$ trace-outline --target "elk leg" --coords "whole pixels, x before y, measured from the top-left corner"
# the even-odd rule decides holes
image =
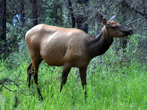
[[[34,77],[34,81],[36,85],[38,96],[39,94],[39,99],[43,100],[43,97],[42,97],[40,89],[38,85],[38,71],[39,65],[41,61],[40,61],[34,65],[34,75],[33,73]]]
[[[71,66],[67,65],[65,65],[62,73],[62,78],[61,82],[60,91],[61,92],[63,87],[66,83],[69,72],[70,72]]]
[[[38,85],[38,74],[35,73],[34,76],[34,81],[37,87],[37,92],[39,96],[40,99],[43,100],[43,97],[42,97],[40,89]]]
[[[86,71],[87,67],[82,68],[78,69],[80,70],[80,75],[82,86],[84,91],[85,99],[85,101],[87,97],[86,84]]]
[[[30,89],[30,84],[32,73],[31,66],[32,68],[32,63],[28,66],[27,71],[27,78],[28,86]]]

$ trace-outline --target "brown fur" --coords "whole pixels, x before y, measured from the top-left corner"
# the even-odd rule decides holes
[[[85,88],[86,82],[86,70],[89,63],[92,58],[98,55],[102,54],[108,49],[111,44],[113,40],[113,37],[122,37],[126,35],[124,34],[131,32],[131,30],[125,30],[124,32],[118,29],[121,25],[113,21],[108,21],[110,22],[104,21],[104,26],[102,30],[102,33],[99,38],[94,38],[89,35],[81,30],[73,28],[65,28],[53,26],[46,25],[44,24],[40,24],[30,29],[26,34],[25,39],[27,43],[27,47],[28,46],[31,59],[31,63],[28,68],[28,77],[29,87],[30,85],[30,81],[31,75],[34,75],[34,80],[37,85],[38,85],[38,71],[39,65],[43,59],[48,65],[53,66],[63,66],[64,68],[62,74],[62,79],[61,84],[60,91],[62,90],[62,86],[66,83],[67,77],[71,67],[78,67],[80,71],[80,77],[82,82],[83,88]],[[42,98],[39,88],[37,89],[38,93],[41,98]],[[114,30],[113,27],[118,27]],[[85,97],[86,95],[86,88],[85,90]]]

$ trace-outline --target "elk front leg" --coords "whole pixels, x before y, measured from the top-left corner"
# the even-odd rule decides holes
[[[71,66],[67,65],[64,65],[64,69],[63,69],[61,82],[60,91],[61,92],[63,87],[66,83],[69,72],[70,72]]]
[[[86,73],[87,67],[84,67],[79,69],[80,71],[80,75],[82,86],[84,91],[85,99],[85,101],[87,97],[86,84]]]

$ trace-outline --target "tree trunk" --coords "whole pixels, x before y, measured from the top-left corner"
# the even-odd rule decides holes
[[[86,22],[88,18],[84,15],[82,14],[81,16],[80,14],[76,16],[76,18],[77,28],[82,30],[88,33],[88,26],[87,22]]]
[[[4,53],[4,59],[6,56],[6,51],[7,51],[6,47],[7,49],[6,44],[7,44],[6,41],[6,0],[1,0],[0,3],[0,43],[1,41],[0,46],[0,54],[3,53]]]
[[[32,0],[32,13],[33,21],[33,25],[37,25],[38,23],[38,15],[37,4],[37,0]]]
[[[74,28],[76,23],[75,21],[74,12],[72,6],[71,0],[68,0],[68,6],[69,12],[71,16],[72,24],[73,29]]]
[[[24,7],[24,0],[21,0],[21,12],[20,10],[21,14],[21,25],[23,26],[25,21],[24,16],[25,18]]]
[[[85,13],[86,11],[85,10],[87,6],[88,6],[88,0],[83,1],[79,0],[76,1],[76,5],[78,2],[82,7],[84,4],[84,8],[82,9],[85,9],[80,11],[82,11],[82,13],[78,13],[74,12],[72,5],[72,4],[71,0],[68,0],[68,6],[69,12],[71,16],[72,23],[72,27],[78,26],[77,27],[77,28],[82,30],[88,33],[88,26],[87,22],[86,22],[88,18],[87,13]]]
[[[121,21],[122,19],[122,23],[123,22],[127,20],[127,17],[125,13],[127,10],[126,11],[127,7],[126,8],[125,4],[123,4],[123,1],[122,1],[120,9],[121,15],[123,15]],[[121,38],[120,41],[120,48],[124,49],[123,50],[124,53],[126,50],[128,39],[128,37],[124,37],[126,38]]]
[[[88,12],[87,14],[86,10],[88,6],[88,1],[90,0],[77,0],[77,3],[80,3],[82,5],[83,9],[84,10],[80,10],[84,12],[82,13],[78,13],[76,14],[76,18],[77,28],[82,30],[88,33],[88,22],[87,24],[88,16]],[[84,8],[83,6],[84,4]]]

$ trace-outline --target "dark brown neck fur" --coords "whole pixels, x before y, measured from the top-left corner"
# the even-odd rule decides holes
[[[104,54],[109,48],[113,41],[113,38],[111,38],[111,39],[109,37],[104,37],[104,34],[101,33],[99,36],[99,37],[89,41],[87,45],[88,54],[90,57],[91,58],[95,57],[96,56]],[[108,38],[110,39],[106,39]]]

